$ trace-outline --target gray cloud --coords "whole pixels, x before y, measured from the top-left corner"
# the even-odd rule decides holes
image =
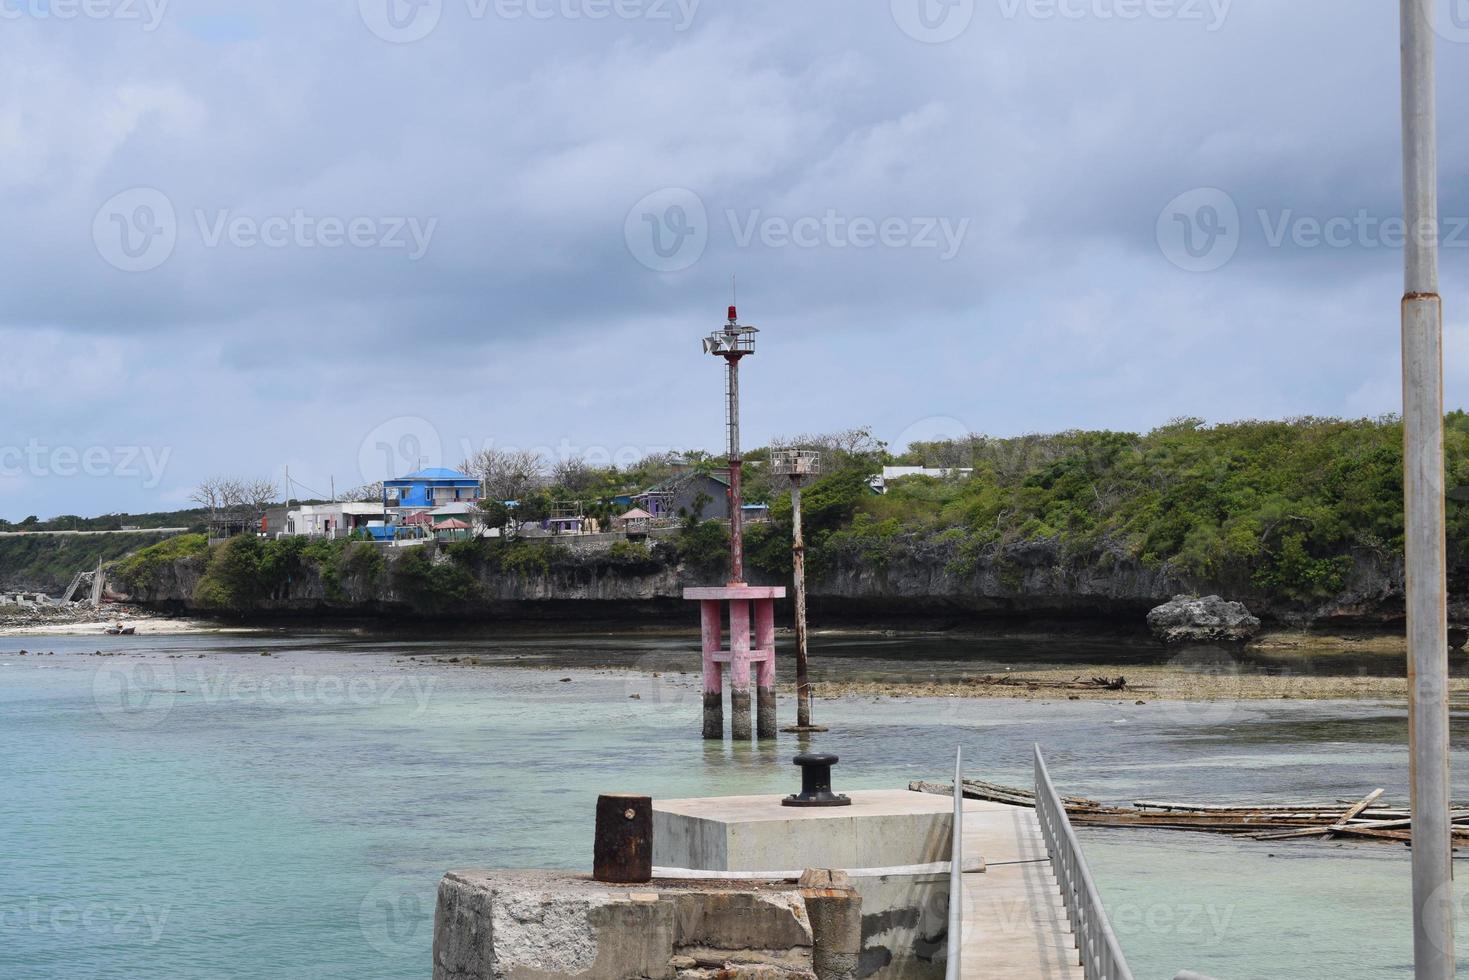
[[[1394,411],[1399,251],[1365,240],[1356,222],[1341,245],[1311,243],[1310,222],[1389,220],[1399,212],[1396,11],[1325,3],[988,0],[947,43],[923,43],[962,23],[915,19],[919,0],[868,5],[568,0],[437,0],[434,29],[407,44],[384,39],[428,22],[380,19],[388,0],[303,3],[171,0],[152,31],[118,5],[116,16],[63,20],[30,12],[0,22],[0,201],[10,219],[0,230],[8,288],[0,293],[0,401],[8,445],[145,446],[171,451],[164,482],[0,473],[0,515],[145,509],[180,504],[195,480],[214,471],[291,473],[315,488],[358,482],[362,441],[399,418],[423,420],[451,465],[466,443],[625,448],[719,443],[719,373],[696,344],[719,320],[735,273],[743,315],[764,328],[747,380],[749,438],[869,422],[890,439],[943,418],[996,434],[1075,426],[1147,427],[1184,413],[1214,418]],[[1227,261],[1211,272],[1185,272],[1158,242],[1169,201],[1198,188],[1219,188],[1240,215]],[[647,267],[650,243],[628,230],[660,228],[670,249],[680,224],[656,208],[649,226],[634,205],[685,188],[704,215],[696,248]],[[1444,216],[1469,218],[1468,133],[1446,100],[1442,123]],[[1456,366],[1469,320],[1460,309],[1468,247],[1444,249],[1451,401],[1462,402],[1469,376]],[[103,204],[138,187],[161,192],[172,214],[168,253],[156,252],[133,202],[114,215]],[[1469,43],[1442,43],[1440,90],[1457,92],[1469,78]],[[116,251],[126,230],[139,257]]]

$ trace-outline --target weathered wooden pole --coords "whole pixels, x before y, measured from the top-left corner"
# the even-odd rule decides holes
[[[599,796],[597,801],[594,843],[594,879],[600,882],[620,884],[638,884],[650,882],[652,875],[652,806],[650,797],[628,794],[609,794]]]
[[[1443,436],[1442,311],[1438,287],[1438,225],[1433,0],[1401,0],[1402,100],[1404,158],[1405,246],[1405,290],[1401,310],[1403,389],[1406,600],[1408,649],[1414,958],[1416,980],[1451,980],[1455,973],[1449,778],[1449,717],[1447,695],[1446,538]]]
[[[800,476],[793,474],[791,478],[792,488],[791,492],[793,528],[792,560],[793,566],[794,610],[796,648],[797,730],[808,730],[811,726],[805,579],[805,548],[802,521]]]
[[[797,724],[785,730],[791,732],[813,732],[827,730],[811,723],[811,691],[809,679],[807,604],[806,599],[805,554],[801,488],[802,480],[819,472],[819,454],[810,450],[789,449],[772,453],[773,472],[786,474],[791,482],[792,524],[792,553],[794,600],[794,620],[796,644],[796,672]]]

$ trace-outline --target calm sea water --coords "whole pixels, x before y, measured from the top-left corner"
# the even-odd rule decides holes
[[[707,745],[697,738],[699,702],[689,637],[543,632],[416,641],[345,633],[0,639],[0,978],[428,978],[434,886],[444,869],[471,867],[589,867],[592,807],[597,792],[634,790],[662,797],[789,791],[798,778],[788,759],[804,745],[787,735],[776,746]],[[1331,702],[1154,703],[878,699],[818,702],[819,719],[834,729],[812,744],[840,754],[839,786],[872,789],[943,776],[959,743],[973,775],[1028,785],[1030,745],[1041,742],[1062,790],[1113,801],[1161,797],[1202,800],[1358,797],[1377,785],[1406,798],[1405,710],[1393,704]],[[1186,967],[1227,979],[1411,976],[1407,849],[1391,846],[1250,843],[1203,835],[1085,830],[1084,842],[1137,977],[1165,978]],[[938,676],[1040,662],[1135,663],[1164,656],[1151,646],[1042,644],[883,635],[823,638],[819,674]],[[1346,656],[1310,670],[1401,672],[1401,658]],[[493,666],[465,667],[409,661],[408,654],[477,657]],[[1455,714],[1455,746],[1469,745],[1469,719]],[[608,663],[644,667],[636,674],[600,669]],[[1469,780],[1458,776],[1455,795],[1469,798]],[[1455,749],[1455,771],[1469,776],[1461,749]],[[1302,669],[1270,662],[1241,669]]]

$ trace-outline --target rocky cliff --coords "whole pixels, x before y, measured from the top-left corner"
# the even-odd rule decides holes
[[[574,550],[525,542],[521,547],[536,560],[514,563],[431,547],[379,551],[364,543],[331,562],[302,561],[269,579],[231,590],[219,588],[219,549],[157,563],[146,577],[114,578],[112,585],[145,605],[197,613],[230,613],[242,616],[309,614],[431,616],[437,618],[636,618],[683,608],[682,589],[723,580],[723,571],[682,561],[672,546],[660,543],[651,550]],[[812,570],[808,587],[813,615],[868,622],[918,618],[947,620],[1108,621],[1142,628],[1148,610],[1180,593],[1217,594],[1242,601],[1267,623],[1351,628],[1391,625],[1403,615],[1401,565],[1358,554],[1341,592],[1309,602],[1284,601],[1253,588],[1248,581],[1206,581],[1185,576],[1168,564],[1149,566],[1116,551],[1074,556],[1052,542],[1025,542],[974,557],[940,541],[909,542],[876,555],[855,550],[830,552]],[[1462,587],[1469,575],[1455,575],[1451,616],[1462,621],[1469,610]],[[780,576],[757,572],[748,576],[754,584],[784,584]]]

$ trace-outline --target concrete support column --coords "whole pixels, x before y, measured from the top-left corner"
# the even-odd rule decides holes
[[[733,739],[752,739],[751,708],[751,667],[750,662],[751,642],[750,601],[742,599],[736,599],[729,602],[730,630],[730,682],[731,732]]]
[[[799,884],[811,926],[813,938],[813,971],[819,980],[856,980],[862,944],[862,898],[854,889],[848,876],[842,871],[808,869],[801,876]]]
[[[724,740],[722,665],[714,658],[722,649],[722,628],[721,603],[716,600],[700,601],[702,642],[703,702],[703,738],[710,740]]]
[[[775,680],[775,643],[774,600],[766,598],[753,600],[755,619],[755,649],[768,657],[760,662],[757,669],[757,736],[762,739],[773,739],[778,737]]]

